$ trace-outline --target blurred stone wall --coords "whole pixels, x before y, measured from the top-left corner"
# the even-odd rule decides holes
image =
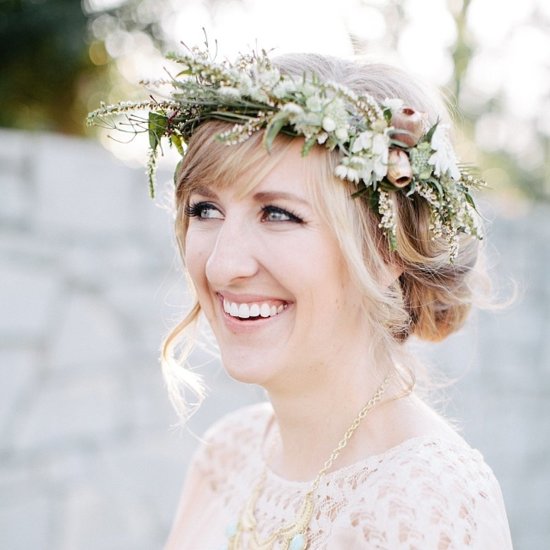
[[[160,199],[149,201],[144,172],[126,167],[93,142],[53,135],[0,131],[0,369],[0,548],[8,550],[140,550],[161,548],[169,529],[188,461],[197,443],[197,434],[226,411],[263,398],[262,391],[230,382],[217,363],[199,352],[194,355],[213,391],[186,431],[172,429],[176,419],[165,394],[157,359],[160,340],[181,312],[186,296],[172,234],[172,218],[162,204],[169,191],[169,173],[161,174]],[[481,450],[501,482],[517,549],[544,549],[550,539],[550,506],[547,496],[550,480],[550,283],[546,272],[550,266],[550,208],[542,206],[515,208],[513,220],[497,215],[490,238],[501,255],[490,253],[499,273],[515,277],[523,291],[517,305],[501,313],[477,313],[464,331],[425,353],[438,369],[459,380],[447,393],[446,414],[460,421],[467,439]]]

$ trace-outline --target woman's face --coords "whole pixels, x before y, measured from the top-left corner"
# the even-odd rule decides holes
[[[297,139],[266,178],[248,194],[243,197],[239,195],[241,181],[232,187],[220,189],[214,185],[199,189],[191,195],[187,214],[190,218],[185,244],[185,261],[198,294],[200,304],[212,328],[219,345],[224,366],[231,376],[241,381],[260,384],[269,389],[281,385],[309,383],[327,373],[327,368],[345,357],[346,350],[356,341],[362,318],[359,292],[350,282],[343,256],[330,228],[315,209],[305,179],[304,160],[299,153],[301,144]]]

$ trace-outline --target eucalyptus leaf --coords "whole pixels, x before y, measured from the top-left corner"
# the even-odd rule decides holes
[[[479,212],[472,197],[469,193],[465,192],[464,194],[465,198],[468,203],[475,211],[479,213]]]
[[[436,130],[437,126],[438,126],[440,121],[438,120],[429,130],[426,134],[424,141],[431,142],[432,137]]]
[[[410,188],[406,195],[408,197],[415,193],[417,185],[416,180],[413,179],[410,185]]]
[[[311,150],[317,142],[317,137],[318,136],[314,135],[308,138],[305,142],[302,148],[301,153],[302,157],[305,157]]]
[[[276,137],[284,126],[288,123],[288,114],[285,112],[280,112],[273,117],[267,126],[264,134],[263,143],[268,152],[270,151],[273,143]]]
[[[164,114],[153,112],[149,112],[148,123],[149,144],[152,150],[155,151],[159,145],[162,137],[166,133],[168,125],[168,118]]]
[[[171,143],[175,146],[180,155],[184,156],[184,152],[182,139],[180,135],[174,133],[170,135],[170,139]]]
[[[429,183],[433,185],[436,189],[439,195],[442,196],[444,195],[444,192],[442,187],[439,181],[436,179],[432,177],[431,177],[426,181]]]

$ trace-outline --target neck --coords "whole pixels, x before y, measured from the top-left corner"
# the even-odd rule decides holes
[[[269,432],[264,451],[271,467],[283,477],[296,480],[307,480],[315,477],[355,419],[358,413],[374,395],[391,369],[376,368],[363,362],[353,363],[356,367],[346,369],[346,376],[342,375],[342,363],[338,366],[339,372],[334,374],[329,368],[321,369],[323,376],[316,377],[317,383],[306,388],[280,391],[268,390],[275,414],[275,421]],[[352,463],[377,450],[381,445],[381,439],[387,431],[384,412],[387,408],[383,403],[397,393],[394,379],[387,386],[380,402],[365,417],[335,463],[332,470]]]

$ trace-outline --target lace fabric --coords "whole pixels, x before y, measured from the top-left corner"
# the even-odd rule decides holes
[[[369,457],[359,462],[329,473],[322,480],[315,499],[315,513],[307,531],[308,549],[420,549],[424,550],[479,549],[508,549],[512,547],[507,520],[499,484],[480,453],[467,445],[439,438],[417,437],[406,441],[380,455]],[[201,509],[182,531],[181,542],[176,548],[195,550],[217,550],[224,547],[227,526],[235,522],[265,466],[261,450],[261,444],[266,426],[273,413],[268,403],[242,409],[225,417],[205,434],[205,441],[195,456],[190,473],[195,479],[196,495],[188,495]],[[266,482],[256,506],[256,516],[260,538],[267,538],[271,532],[284,524],[292,522],[310,483],[285,480],[268,469]]]

